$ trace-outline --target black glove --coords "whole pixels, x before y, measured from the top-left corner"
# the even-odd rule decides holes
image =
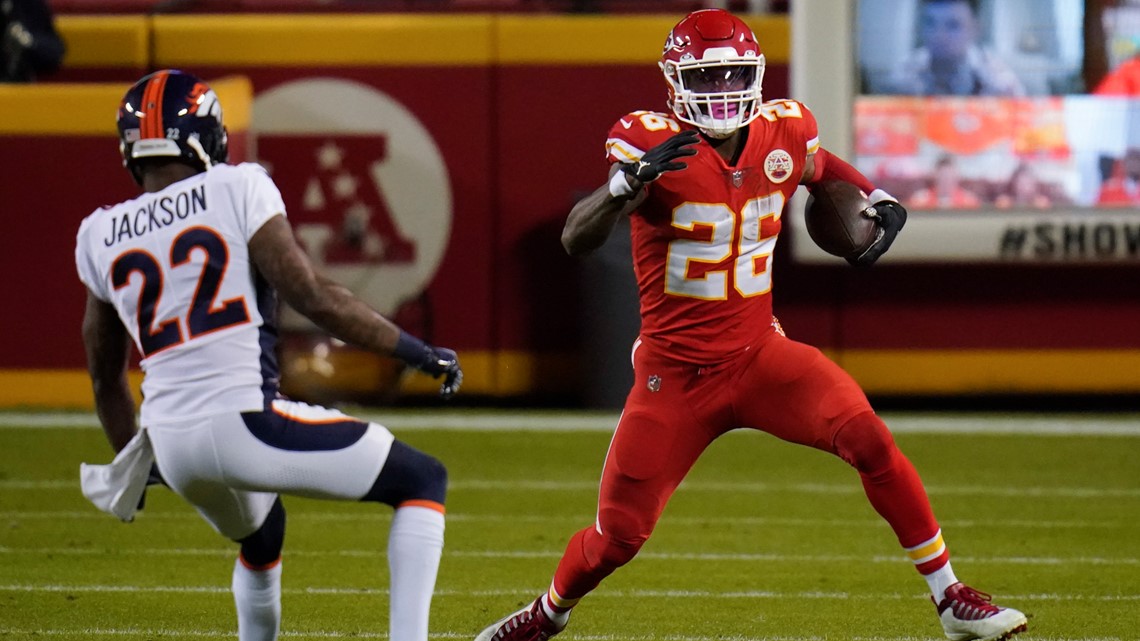
[[[152,463],[148,476],[146,487],[141,495],[136,509],[139,511],[143,510],[145,506],[146,496],[146,489],[153,485],[160,485],[167,486],[167,485],[158,468],[156,463]]]
[[[621,164],[620,169],[641,184],[645,184],[656,180],[664,172],[684,169],[687,165],[682,162],[676,162],[677,158],[696,154],[697,150],[690,146],[699,142],[699,133],[695,130],[685,130],[671,137],[667,140],[645,152],[639,162]],[[640,187],[634,184],[635,191]]]
[[[444,377],[439,394],[445,399],[450,399],[460,388],[463,377],[456,352],[450,349],[431,346],[405,332],[401,332],[393,354],[411,366],[435,378]]]
[[[147,485],[148,487],[152,485],[159,485],[168,486],[158,468],[156,463],[153,463],[148,474]]]
[[[886,252],[906,223],[907,217],[907,211],[903,206],[893,200],[883,200],[864,211],[863,215],[876,221],[877,229],[876,238],[866,251],[857,257],[847,259],[850,264],[859,267],[867,267],[874,263],[880,256]]]

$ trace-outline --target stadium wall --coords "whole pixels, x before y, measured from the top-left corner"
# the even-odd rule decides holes
[[[663,108],[665,93],[655,55],[676,16],[335,15],[60,16],[58,26],[71,47],[62,78],[77,84],[0,87],[0,132],[0,190],[8,233],[0,260],[12,278],[2,280],[4,300],[17,302],[4,313],[0,351],[0,405],[88,406],[79,329],[84,297],[73,268],[74,230],[92,208],[134,196],[133,183],[120,166],[113,134],[113,112],[126,85],[151,68],[182,67],[213,82],[240,73],[250,87],[248,158],[265,163],[277,178],[299,236],[333,276],[351,285],[411,330],[459,350],[467,373],[465,392],[477,396],[577,398],[590,383],[583,333],[583,297],[590,296],[580,261],[565,256],[558,241],[562,222],[575,199],[604,181],[603,141],[609,125],[628,110]],[[1137,267],[888,267],[867,272],[792,263],[785,252],[777,256],[777,310],[791,336],[823,347],[873,393],[1140,392],[1140,302],[1121,285],[1137,275]],[[790,31],[785,15],[750,19],[767,54],[766,96],[788,94]],[[345,221],[364,211],[373,243],[344,241]],[[429,394],[432,381],[411,376],[402,383],[406,394]],[[228,127],[238,130],[235,100],[223,95]],[[298,318],[285,317],[286,327],[302,335],[309,328]],[[86,96],[94,81],[111,83]]]

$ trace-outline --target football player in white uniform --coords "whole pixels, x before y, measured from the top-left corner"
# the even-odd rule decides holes
[[[187,73],[165,69],[142,78],[126,92],[117,116],[123,162],[145,193],[132,200],[93,212],[81,223],[75,256],[79,275],[88,290],[83,334],[98,416],[114,450],[142,451],[148,470],[153,459],[164,483],[190,503],[221,534],[241,545],[231,579],[241,641],[275,640],[279,631],[281,555],[286,515],[278,494],[386,503],[395,509],[388,540],[391,586],[389,639],[426,641],[429,609],[443,543],[446,470],[438,460],[399,441],[383,426],[354,419],[336,411],[286,400],[278,395],[275,312],[276,295],[337,338],[376,352],[393,355],[442,381],[441,393],[447,398],[458,390],[463,376],[454,351],[431,346],[406,333],[340,285],[316,273],[292,232],[278,188],[258,164],[228,165],[226,134],[217,97],[204,82]],[[144,400],[138,425],[126,375],[132,341],[142,356]]]

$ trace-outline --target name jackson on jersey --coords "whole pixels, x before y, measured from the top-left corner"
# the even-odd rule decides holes
[[[206,184],[201,184],[173,195],[164,195],[142,203],[136,211],[116,214],[107,218],[110,224],[109,232],[103,239],[104,247],[110,247],[121,241],[136,238],[186,219],[207,209]]]

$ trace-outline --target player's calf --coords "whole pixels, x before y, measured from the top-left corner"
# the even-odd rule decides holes
[[[243,640],[264,639],[269,640],[278,638],[281,615],[281,569],[280,560],[285,528],[285,512],[281,501],[278,496],[261,526],[255,532],[240,540],[241,553],[234,565],[231,588],[238,620],[239,638]]]
[[[256,570],[267,568],[275,563],[280,559],[284,536],[286,520],[286,514],[279,496],[275,501],[261,526],[253,533],[237,541],[241,546],[241,560],[246,567]]]

